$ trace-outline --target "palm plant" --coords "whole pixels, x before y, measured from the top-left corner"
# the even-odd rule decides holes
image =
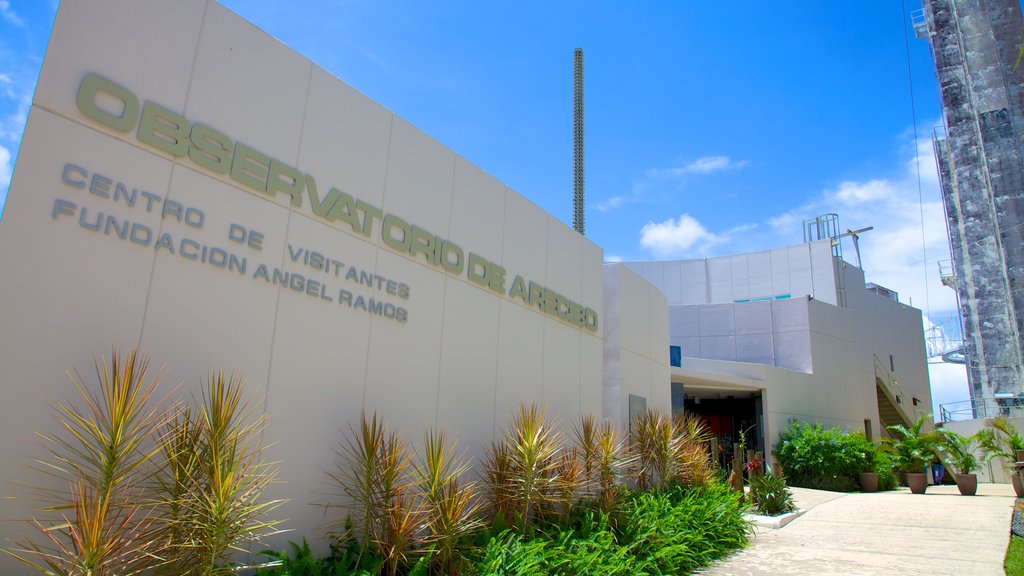
[[[986,426],[976,434],[980,446],[987,455],[988,460],[1003,458],[1004,467],[1008,470],[1013,470],[1017,451],[1024,450],[1024,439],[1013,424],[1005,417],[1002,416],[986,420]]]
[[[896,438],[882,439],[892,454],[895,465],[901,472],[910,473],[920,473],[924,471],[925,465],[935,461],[936,457],[935,452],[941,441],[941,436],[935,431],[924,432],[923,427],[932,414],[923,414],[909,427],[899,424],[886,427],[897,434]]]
[[[32,522],[45,538],[44,543],[30,542],[22,544],[19,549],[5,552],[41,573],[56,575],[135,575],[151,569],[163,562],[164,546],[149,489],[149,482],[159,468],[160,432],[173,413],[168,401],[155,397],[161,374],[147,380],[148,359],[131,348],[125,356],[114,350],[108,363],[105,358],[95,362],[99,391],[88,389],[79,374],[71,377],[80,404],[60,403],[54,405],[51,412],[65,435],[38,434],[49,444],[50,460],[42,463],[40,470],[56,479],[67,490],[38,488],[40,498],[53,504],[39,510],[45,519]]]
[[[978,469],[979,465],[978,459],[974,452],[977,440],[977,436],[963,436],[951,430],[943,428],[938,431],[941,436],[940,450],[947,456],[946,461],[951,464],[957,474],[972,474]]]
[[[284,502],[280,500],[262,501],[262,493],[276,478],[276,465],[263,461],[261,438],[266,422],[266,414],[256,415],[243,399],[243,380],[234,374],[226,381],[223,372],[213,372],[202,394],[202,403],[194,420],[185,412],[175,422],[170,436],[173,448],[166,449],[171,476],[161,484],[173,488],[165,497],[171,517],[172,534],[185,539],[173,548],[173,573],[205,576],[233,573],[226,563],[234,551],[245,552],[244,546],[274,533],[274,527],[281,521],[265,520],[265,515]]]
[[[420,494],[425,508],[426,542],[432,546],[433,554],[430,560],[431,573],[458,576],[462,571],[465,560],[464,555],[468,549],[463,544],[467,538],[483,527],[477,515],[480,506],[476,494],[476,485],[472,482],[464,482],[462,478],[471,466],[462,458],[455,455],[454,443],[449,443],[444,432],[431,431],[425,435],[422,461],[415,468]]]

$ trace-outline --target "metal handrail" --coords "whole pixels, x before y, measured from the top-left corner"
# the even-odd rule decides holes
[[[990,418],[1000,416],[1024,416],[1024,397],[1017,396],[1004,398],[984,397],[954,402],[944,403],[939,406],[939,415],[942,422],[948,422],[956,420],[979,418]]]

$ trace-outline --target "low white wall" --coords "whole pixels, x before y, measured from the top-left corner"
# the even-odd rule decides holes
[[[1013,463],[1001,458],[997,458],[987,461],[979,457],[981,465],[977,473],[979,482],[1009,483]],[[975,434],[986,426],[987,419],[969,419],[943,423],[942,427],[964,436],[970,436]],[[1024,432],[1024,418],[1010,418],[1010,423],[1019,431]]]

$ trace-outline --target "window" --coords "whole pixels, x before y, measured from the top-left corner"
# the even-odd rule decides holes
[[[670,346],[670,365],[674,367],[681,367],[681,346]]]

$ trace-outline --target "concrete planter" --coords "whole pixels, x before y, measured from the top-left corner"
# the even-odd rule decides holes
[[[927,476],[923,473],[905,473],[905,479],[908,486],[913,494],[925,494],[927,487]]]
[[[877,473],[867,472],[862,472],[859,476],[861,491],[867,493],[877,492],[878,488],[878,478]]]
[[[977,474],[955,474],[955,479],[958,489],[962,495],[969,496],[974,496],[977,491]]]

